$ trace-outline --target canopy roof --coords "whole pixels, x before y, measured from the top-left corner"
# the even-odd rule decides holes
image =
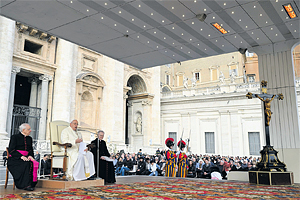
[[[266,45],[299,38],[299,17],[300,1],[296,0],[265,0],[261,1],[253,0],[112,0],[108,1],[103,0],[0,0],[0,14],[38,29],[47,33],[67,40],[138,68],[145,68],[226,53],[258,46]],[[296,17],[291,19],[284,8],[285,4],[291,4]],[[224,30],[228,33],[223,34],[217,28]],[[212,25],[216,23],[221,26],[216,28]]]

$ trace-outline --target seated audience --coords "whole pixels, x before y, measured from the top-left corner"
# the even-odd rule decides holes
[[[203,178],[207,178],[210,179],[211,177],[211,168],[209,162],[209,160],[205,160],[205,165],[203,165]]]
[[[133,163],[130,157],[131,156],[127,156],[125,161],[123,163],[124,165],[121,170],[121,175],[124,176],[126,171],[127,172],[128,172],[133,169]]]
[[[51,160],[49,159],[49,155],[45,154],[42,160],[41,161],[41,165],[40,174],[43,175],[50,175],[51,169]]]
[[[118,176],[119,175],[121,174],[121,170],[124,164],[123,161],[122,157],[120,157],[116,165],[116,169],[115,172]]]
[[[150,162],[151,166],[150,170],[151,174],[150,172],[149,176],[158,176],[158,173],[159,165],[157,164],[153,161]]]
[[[146,164],[143,159],[143,157],[140,157],[138,164],[138,167],[136,173],[138,175],[143,175],[145,173],[146,169]]]
[[[199,160],[199,161],[196,165],[196,172],[197,178],[203,178],[203,164],[204,166],[203,160]]]
[[[188,170],[187,177],[192,178],[194,178],[196,175],[196,170],[195,165],[194,165],[192,160],[189,160],[188,163]]]
[[[151,174],[151,167],[150,158],[147,157],[146,160],[146,164],[145,162],[146,167],[145,165],[146,170],[144,171],[143,175],[147,175]]]

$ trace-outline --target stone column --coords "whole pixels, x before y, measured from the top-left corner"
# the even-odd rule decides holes
[[[29,79],[29,81],[31,84],[31,90],[30,97],[29,106],[32,107],[37,107],[37,101],[38,85],[39,77],[33,77]]]
[[[15,88],[15,86],[16,74],[20,72],[20,67],[15,67],[15,65],[12,69],[11,73],[10,90],[9,95],[8,108],[7,119],[6,126],[6,130],[8,134],[9,136],[11,132],[12,119],[13,109],[14,100]]]
[[[4,17],[0,16],[0,25],[1,23],[0,30],[0,66],[0,92],[1,96],[0,101],[0,140],[6,139],[8,140],[6,129],[7,116],[8,110],[8,103],[9,99],[11,75],[13,55],[14,46],[15,32],[15,22],[11,20]],[[2,150],[5,150],[4,149],[3,145],[7,145],[5,144],[1,145],[0,145]]]
[[[48,97],[48,93],[49,81],[53,80],[52,79],[52,77],[48,75],[42,75],[38,78],[42,81],[41,98],[41,114],[39,130],[39,134],[38,139],[41,140],[45,140],[46,136],[46,130],[47,118],[46,120],[47,113]]]
[[[129,113],[126,113],[126,106],[127,108],[126,102],[128,98],[127,92],[132,89],[131,87],[123,86],[123,127],[124,133],[123,131],[122,142],[123,140],[125,144],[126,140],[125,142],[126,138],[125,135],[126,133],[126,115]]]
[[[29,79],[29,81],[31,84],[31,88],[29,104],[30,107],[37,107],[38,97],[38,87],[39,77],[33,77]],[[31,137],[34,139],[36,139],[36,135],[38,132],[39,131],[35,128],[39,127],[35,118],[30,118],[32,117],[28,118],[28,124],[30,124],[31,128],[35,130],[31,133]]]
[[[74,106],[70,104],[74,103],[75,94],[75,90],[71,89],[76,86],[76,78],[72,76],[74,75],[74,70],[78,71],[75,66],[76,66],[77,58],[74,54],[75,48],[75,44],[69,42],[62,39],[58,39],[57,52],[57,68],[55,76],[54,90],[53,101],[53,113],[51,121],[60,120],[69,122],[71,120],[71,116],[73,112],[71,112],[71,108],[74,108]]]

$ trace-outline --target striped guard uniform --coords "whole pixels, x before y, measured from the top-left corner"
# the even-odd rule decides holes
[[[187,172],[187,168],[188,164],[187,155],[182,151],[181,151],[178,157],[178,168],[177,177],[186,177]]]
[[[176,165],[177,157],[175,153],[171,150],[167,150],[166,155],[166,165],[165,176],[168,177],[175,177],[176,171]]]

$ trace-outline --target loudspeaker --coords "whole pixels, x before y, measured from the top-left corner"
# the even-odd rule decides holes
[[[240,48],[237,50],[242,54],[246,54],[244,53],[248,50],[246,49],[244,49]]]
[[[196,17],[199,21],[203,22],[206,18],[208,16],[204,13],[196,15]]]

